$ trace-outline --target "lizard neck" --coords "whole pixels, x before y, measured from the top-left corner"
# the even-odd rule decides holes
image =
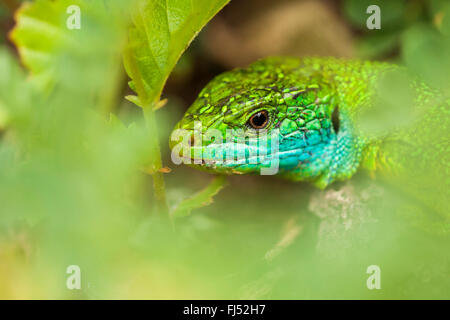
[[[334,140],[331,145],[333,147],[328,157],[328,164],[324,166],[322,171],[314,182],[316,186],[323,188],[336,181],[349,179],[358,169],[360,165],[363,153],[367,143],[362,138],[357,135],[354,125],[350,116],[345,110],[342,110],[339,115],[340,128],[334,137]]]
[[[339,130],[333,134],[329,142],[314,152],[315,157],[308,162],[294,169],[290,168],[281,174],[287,178],[296,181],[310,181],[318,187],[323,189],[333,182],[350,178],[357,170],[360,165],[364,149],[368,146],[365,141],[357,135],[351,118],[345,109],[339,112]]]

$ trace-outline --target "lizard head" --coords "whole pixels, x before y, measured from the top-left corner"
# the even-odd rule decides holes
[[[337,164],[342,155],[335,152],[339,142],[338,137],[343,129],[348,131],[340,113],[329,83],[323,79],[322,73],[313,65],[302,67],[301,60],[285,58],[269,58],[255,63],[244,69],[238,69],[219,75],[206,86],[173,131],[170,144],[172,151],[172,160],[177,164],[182,162],[204,170],[229,174],[235,173],[242,174],[246,173],[279,174],[294,180],[310,180],[321,186],[325,186],[333,180],[335,175],[332,171],[332,166]]]

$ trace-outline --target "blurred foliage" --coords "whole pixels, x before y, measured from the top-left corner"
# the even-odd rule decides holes
[[[381,29],[368,30],[363,18],[354,13],[364,11],[371,1],[358,1],[346,0],[344,4],[344,11],[353,25],[359,27],[360,56],[364,58],[384,58],[395,61],[406,68],[388,72],[374,83],[374,95],[371,108],[362,109],[360,125],[366,133],[382,137],[389,132],[391,138],[382,143],[383,157],[391,168],[383,173],[394,185],[410,194],[414,194],[414,199],[427,203],[428,209],[416,207],[401,214],[412,223],[436,234],[447,234],[449,229],[450,209],[448,202],[450,181],[448,164],[450,160],[448,137],[450,128],[449,113],[450,84],[448,74],[450,67],[450,39],[446,33],[445,28],[450,6],[447,1],[422,0],[408,1],[376,1],[381,11]],[[398,172],[402,172],[402,178],[395,177]],[[412,143],[399,143],[401,139]]]
[[[448,96],[450,93],[448,79],[448,70],[450,70],[450,37],[440,33],[429,26],[423,25],[413,27],[406,32],[403,39],[403,56],[406,66],[434,87],[441,90]]]
[[[96,70],[101,64],[93,58],[107,59],[110,64],[111,79],[118,78],[114,74],[120,65],[121,53],[125,39],[125,34],[128,18],[124,13],[127,5],[121,1],[116,0],[110,1],[107,6],[103,1],[86,1],[82,0],[76,1],[62,0],[54,1],[38,0],[33,3],[27,2],[17,11],[17,23],[11,34],[11,38],[17,46],[23,63],[30,71],[37,85],[50,90],[60,78],[67,77],[66,69],[71,68],[77,64],[62,65],[67,59],[90,64],[86,69],[92,70],[89,78],[83,74],[76,75],[78,79],[85,77],[85,81],[91,81],[90,85],[94,88],[102,82],[105,87],[101,92],[108,90],[113,91],[119,89],[108,79],[100,78],[101,70]],[[66,26],[69,15],[66,11],[70,5],[80,6],[83,14],[80,19],[83,28],[75,31],[70,29]],[[95,50],[104,50],[90,59],[85,59]],[[72,73],[85,71],[82,69],[73,69]],[[116,48],[109,46],[110,42],[117,44]],[[93,90],[92,94],[96,94],[97,90]],[[112,30],[105,30],[105,28],[112,28]]]
[[[447,0],[394,0],[396,1],[384,0],[373,1],[367,0],[345,0],[343,3],[343,11],[351,24],[358,32],[362,34],[357,41],[357,46],[359,54],[362,58],[377,59],[387,57],[385,56],[395,57],[395,52],[401,48],[401,42],[404,35],[409,29],[422,24],[436,24],[444,15],[444,11],[447,4]],[[373,4],[379,5],[381,13],[381,29],[368,30],[366,26],[366,20],[369,15],[365,13],[368,6]]]
[[[162,158],[167,157],[167,132],[181,115],[180,104],[170,96],[167,105],[144,120],[140,112],[122,111],[137,109],[124,99],[121,53],[126,49],[129,72],[139,97],[136,101],[145,108],[158,102],[165,80],[189,41],[226,1],[171,1],[172,12],[166,25],[160,20],[136,16],[132,1],[102,1],[69,1],[82,7],[82,29],[65,30],[66,5],[70,2],[38,0],[21,8],[17,27],[12,35],[20,54],[21,62],[7,45],[2,45],[0,55],[0,298],[28,298],[181,298],[188,299],[205,298],[359,298],[450,298],[448,236],[426,227],[421,219],[411,221],[420,205],[396,188],[358,176],[348,184],[334,186],[326,191],[317,191],[305,185],[285,182],[271,177],[231,177],[230,186],[217,193],[224,185],[224,178],[216,178],[205,188],[211,177],[187,168],[175,168],[166,176],[168,207],[175,217],[171,224],[159,211],[153,196],[156,186],[150,184],[147,172],[162,174],[154,164],[161,158],[158,142],[162,136]],[[406,17],[392,3],[386,20],[395,40],[409,69],[435,87],[448,91],[444,68],[448,62],[448,11],[436,1],[410,1],[429,8],[430,20]],[[380,105],[386,96],[397,96],[389,104],[393,109],[399,100],[409,101],[408,91],[403,90],[402,81],[380,83]],[[81,267],[82,290],[66,289],[66,267],[74,264]],[[367,267],[373,264],[381,266],[382,290],[366,290]],[[352,25],[358,27],[360,1],[344,1]],[[160,17],[167,8],[149,5],[136,12]],[[143,42],[142,26],[155,30],[148,42]],[[373,57],[389,52],[374,45]],[[372,31],[363,31],[365,18],[360,42],[370,38]],[[131,42],[127,45],[126,26],[131,25]],[[439,180],[447,184],[448,171]],[[30,75],[20,66],[20,62],[31,71]],[[142,81],[141,91],[135,80]]]

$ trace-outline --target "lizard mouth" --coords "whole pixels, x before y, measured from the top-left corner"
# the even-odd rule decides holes
[[[228,142],[224,141],[219,143],[211,143],[206,145],[196,146],[188,143],[177,147],[173,143],[171,144],[172,152],[172,159],[178,157],[176,164],[181,163],[199,169],[221,173],[232,174],[257,172],[266,167],[272,167],[273,163],[278,164],[278,151],[263,147],[246,143]]]
[[[201,133],[193,129],[183,129],[179,122],[173,131],[169,145],[172,151],[172,159],[178,158],[177,162],[181,162],[185,164],[218,168],[222,166],[230,168],[247,164],[260,165],[266,162],[277,155],[278,147],[278,133],[277,136],[277,148],[272,148],[272,136],[267,137],[266,131],[263,138],[261,132],[255,134],[255,132],[243,132],[239,134],[234,134],[227,136],[228,132],[224,135],[217,129],[208,129]]]
[[[310,162],[318,161],[318,157],[323,153],[318,151],[331,152],[328,139],[306,139],[304,135],[302,139],[294,136],[288,136],[282,137],[276,131],[266,143],[260,143],[260,141],[253,145],[249,140],[244,140],[244,143],[234,142],[228,142],[221,139],[220,142],[215,141],[207,143],[204,134],[201,135],[201,141],[196,142],[193,138],[194,130],[188,130],[185,134],[184,141],[178,142],[171,140],[172,158],[178,158],[177,164],[185,164],[199,169],[210,170],[220,172],[245,173],[254,172],[266,167],[271,167],[274,163],[280,165],[281,170],[290,170],[307,166]],[[276,135],[275,144],[273,139]],[[280,138],[280,145],[277,144]]]
[[[263,150],[255,148],[251,148],[248,144],[228,143],[221,144],[212,144],[205,146],[190,146],[184,149],[189,151],[190,155],[181,155],[181,158],[186,161],[197,164],[206,165],[218,165],[226,162],[229,165],[239,165],[247,163],[247,162],[257,164],[264,161],[264,159],[270,158],[279,153],[271,153],[270,150]],[[195,154],[199,155],[201,156],[195,156]]]

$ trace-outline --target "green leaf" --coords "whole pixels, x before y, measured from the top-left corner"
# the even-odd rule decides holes
[[[123,13],[126,6],[121,0],[112,0],[107,3],[100,1],[76,0],[37,0],[33,2],[25,2],[18,10],[15,15],[16,19],[16,24],[10,35],[19,52],[23,64],[30,70],[33,79],[41,88],[50,89],[62,80],[70,83],[72,79],[65,78],[68,69],[77,71],[87,84],[98,87],[100,83],[107,83],[111,77],[105,79],[97,67],[102,64],[93,58],[101,54],[103,61],[111,61],[111,65],[119,65],[121,47],[115,48],[116,52],[111,52],[111,44],[123,42],[125,25],[127,15]],[[80,28],[69,28],[70,22],[74,16],[74,11],[70,10],[75,6],[79,8]],[[89,67],[86,62],[90,62]]]
[[[21,58],[24,65],[30,70],[34,77],[42,79],[41,81],[46,85],[50,82],[53,76],[55,66],[54,61],[54,54],[66,46],[69,47],[74,44],[73,34],[69,32],[65,25],[66,9],[70,4],[75,4],[80,5],[79,1],[60,1],[46,1],[38,0],[33,3],[28,2],[24,3],[16,13],[16,25],[11,34],[11,38],[17,47]]]
[[[142,103],[146,105],[155,104],[159,98],[166,80],[182,54],[193,39],[204,26],[229,0],[159,0],[149,1],[141,0],[133,16],[133,26],[129,33],[129,46],[124,58],[125,67],[134,84],[130,87],[136,91]]]
[[[155,156],[150,166],[154,171],[153,177],[154,181],[155,199],[159,211],[168,211],[165,194],[164,179],[160,171],[162,167],[156,122],[154,111],[164,105],[159,101],[165,82],[182,54],[193,39],[204,26],[229,0],[140,0],[133,15],[133,27],[129,30],[128,45],[124,53],[124,64],[127,72],[132,81],[129,86],[138,94],[135,98],[127,97],[147,111],[144,112],[154,148],[152,152]],[[187,214],[194,208],[202,205],[195,198],[180,207],[181,212]]]
[[[226,184],[226,180],[225,176],[216,176],[213,180],[206,188],[202,190],[190,197],[182,201],[175,208],[171,213],[173,217],[182,217],[190,215],[192,210],[207,206],[213,202],[213,198]]]
[[[133,103],[138,106],[143,107],[143,105],[138,96],[134,95],[128,95],[124,97],[126,98],[125,99]]]

